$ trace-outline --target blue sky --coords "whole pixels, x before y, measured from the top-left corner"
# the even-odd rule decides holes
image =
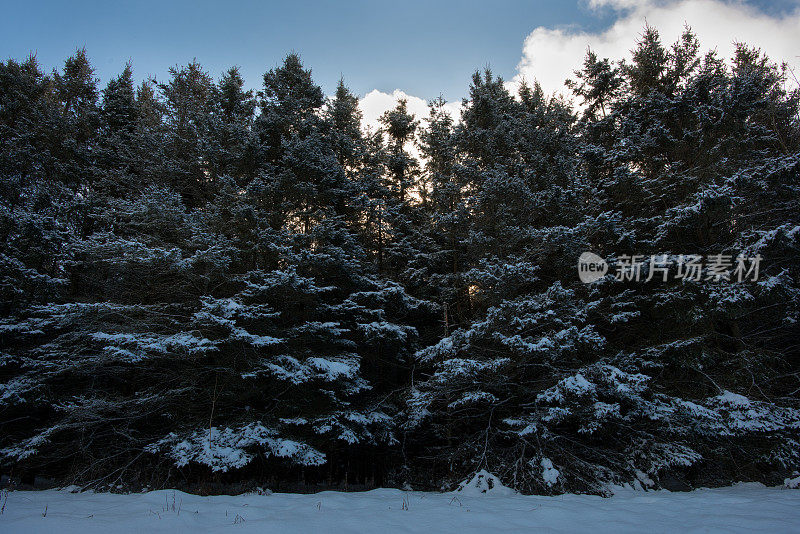
[[[86,46],[101,80],[119,72],[130,57],[138,76],[150,75],[163,76],[169,66],[196,58],[214,75],[232,64],[239,64],[250,86],[258,84],[264,71],[276,65],[289,51],[299,52],[319,83],[329,92],[341,74],[355,92],[362,94],[372,89],[387,91],[400,87],[424,98],[434,98],[441,92],[451,99],[463,94],[472,71],[489,63],[500,75],[513,76],[524,38],[535,26],[576,25],[596,26],[604,22],[587,8],[572,2],[496,1],[363,1],[231,2],[226,5],[212,1],[152,2],[9,2],[0,25],[0,48],[6,56],[22,57],[35,50],[44,66],[58,65],[79,46]]]
[[[85,46],[103,83],[119,72],[130,58],[138,79],[151,75],[164,79],[169,66],[196,58],[214,76],[233,64],[239,65],[249,86],[258,88],[264,71],[278,64],[287,52],[298,51],[326,92],[330,93],[341,74],[354,92],[361,95],[375,89],[388,93],[397,88],[427,100],[442,94],[450,101],[464,97],[472,71],[487,65],[508,80],[516,75],[525,39],[536,27],[562,28],[569,32],[601,33],[621,17],[622,8],[591,8],[590,0],[545,2],[515,0],[475,1],[356,1],[236,2],[222,3],[183,0],[172,2],[53,2],[6,2],[0,20],[0,53],[6,57],[22,58],[34,51],[45,68],[59,66],[76,48]],[[797,8],[796,0],[750,2],[761,11],[778,17]],[[625,0],[598,0],[622,5]]]

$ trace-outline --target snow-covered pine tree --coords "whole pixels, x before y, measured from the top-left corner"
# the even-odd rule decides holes
[[[489,300],[488,312],[417,355],[432,366],[431,376],[414,384],[409,400],[409,428],[421,443],[434,441],[447,453],[424,459],[424,465],[462,475],[486,467],[518,487],[536,491],[603,491],[608,484],[628,482],[646,486],[686,487],[743,477],[768,481],[771,473],[795,469],[798,420],[795,340],[796,284],[787,258],[796,258],[795,221],[785,216],[796,204],[797,113],[797,94],[783,91],[781,70],[758,53],[740,46],[731,71],[712,54],[698,61],[696,40],[689,30],[669,51],[661,46],[656,30],[647,27],[630,65],[618,70],[589,55],[578,92],[593,109],[585,114],[580,140],[556,141],[555,147],[574,146],[585,162],[570,162],[570,148],[557,166],[547,160],[547,138],[557,139],[559,120],[552,116],[540,127],[533,112],[513,127],[513,112],[489,114],[503,102],[508,110],[515,104],[506,97],[468,101],[465,118],[483,112],[480,128],[471,133],[469,119],[462,125],[467,141],[489,137],[479,132],[498,128],[503,136],[465,145],[465,161],[477,170],[475,208],[472,235],[479,237],[470,255],[481,263],[466,274],[490,283],[475,283],[474,292]],[[591,250],[611,259],[620,254],[720,254],[753,256],[773,249],[775,264],[762,263],[767,278],[757,283],[727,283],[703,275],[700,281],[621,283],[608,278],[589,287],[577,283],[573,263],[582,250]],[[502,285],[496,274],[523,265],[512,251],[525,252],[530,267],[519,285]],[[527,130],[542,140],[530,156],[510,141]],[[560,201],[528,212],[560,184],[566,184]],[[531,187],[538,161],[543,161],[545,188]],[[523,88],[522,102],[536,102],[536,91]],[[503,289],[493,295],[491,281]]]
[[[167,81],[135,84],[130,64],[100,92],[85,51],[80,50],[51,75],[42,72],[35,59],[0,63],[0,446],[2,471],[29,480],[38,475],[87,484],[185,484],[264,480],[273,486],[295,481],[446,486],[484,468],[525,492],[603,491],[612,483],[683,488],[749,479],[774,482],[798,467],[798,321],[800,95],[786,85],[787,70],[742,44],[730,62],[701,50],[690,29],[672,47],[663,45],[655,28],[646,27],[629,63],[600,59],[590,51],[572,87],[580,109],[530,83],[514,92],[488,71],[475,74],[459,122],[436,100],[422,128],[402,103],[386,114],[379,132],[362,132],[358,100],[341,82],[329,100],[295,54],[265,74],[261,93],[250,92],[236,68],[214,80],[196,62],[172,70]],[[758,279],[726,280],[707,270],[696,280],[614,281],[621,254],[717,257],[761,257]],[[590,285],[577,281],[575,259],[587,249],[611,261],[612,275]],[[423,157],[418,163],[409,148],[415,140]]]

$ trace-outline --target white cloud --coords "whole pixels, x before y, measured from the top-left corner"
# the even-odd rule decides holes
[[[617,19],[608,29],[598,32],[586,32],[570,28],[535,28],[524,41],[522,58],[517,67],[518,74],[507,84],[512,90],[523,78],[530,82],[537,80],[547,92],[567,92],[563,81],[573,77],[573,71],[581,67],[588,46],[602,58],[607,57],[614,60],[628,58],[646,22],[658,30],[666,46],[678,40],[687,23],[700,38],[701,52],[715,48],[721,57],[730,58],[736,41],[759,47],[775,61],[786,61],[793,69],[800,65],[800,48],[798,38],[800,34],[800,0],[794,11],[780,18],[772,17],[738,1],[710,0],[585,0],[589,8],[595,10],[613,9]],[[363,125],[374,130],[379,127],[378,119],[386,111],[394,107],[400,98],[407,98],[409,110],[420,120],[428,116],[428,108],[425,100],[396,89],[390,93],[373,90],[358,101],[364,117]],[[446,107],[456,121],[460,119],[461,101],[447,103]]]
[[[363,125],[370,128],[374,131],[380,126],[379,119],[383,113],[393,108],[399,100],[405,98],[407,101],[408,110],[418,118],[421,116],[427,116],[428,111],[427,107],[427,103],[424,99],[410,95],[396,88],[391,94],[377,90],[373,90],[365,95],[359,102],[359,106],[363,114]]]
[[[664,43],[668,45],[678,40],[686,23],[690,25],[700,40],[701,50],[716,49],[722,57],[730,58],[736,41],[759,47],[775,61],[785,61],[795,68],[800,63],[798,37],[800,33],[800,2],[793,12],[781,18],[772,17],[740,2],[731,3],[720,0],[680,0],[667,2],[654,0],[588,0],[591,9],[613,9],[619,17],[607,30],[595,33],[566,29],[537,28],[526,38],[523,48],[523,56],[517,67],[518,73],[513,81],[517,83],[523,78],[529,81],[537,80],[547,92],[566,91],[563,84],[566,79],[573,77],[573,72],[581,66],[588,45],[602,58],[619,59],[628,57],[646,22],[658,30]]]
[[[363,126],[371,128],[374,132],[380,126],[379,119],[383,113],[395,107],[399,99],[406,98],[408,111],[414,115],[422,123],[422,119],[427,118],[429,114],[428,104],[426,100],[406,93],[396,88],[391,94],[375,90],[368,93],[358,102],[363,115]],[[461,102],[448,102],[444,108],[450,113],[454,120],[458,120],[460,116]]]

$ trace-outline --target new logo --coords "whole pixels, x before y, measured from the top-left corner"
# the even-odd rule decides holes
[[[590,283],[601,279],[608,271],[608,264],[603,258],[591,252],[582,252],[578,259],[578,274],[581,281],[585,283]]]

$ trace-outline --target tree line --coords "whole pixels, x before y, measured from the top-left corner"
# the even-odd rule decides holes
[[[731,59],[704,52],[689,28],[673,45],[665,45],[654,28],[646,26],[628,61],[599,58],[590,50],[569,82],[570,96],[547,95],[537,83],[523,83],[514,91],[489,70],[475,72],[459,118],[447,113],[442,97],[431,102],[429,116],[418,120],[403,101],[382,116],[378,130],[364,129],[357,98],[342,81],[328,98],[295,53],[264,74],[260,91],[249,90],[235,66],[215,79],[196,62],[172,68],[165,80],[135,83],[131,64],[101,90],[85,50],[79,50],[58,69],[46,74],[34,57],[0,63],[0,466],[11,481],[26,482],[37,476],[96,488],[176,486],[211,491],[265,484],[275,489],[366,488],[382,485],[445,489],[483,468],[525,493],[606,492],[611,484],[679,488],[753,480],[774,483],[800,468],[800,94],[789,70],[742,43]],[[761,258],[758,275],[744,281],[704,273],[696,278],[617,279],[612,270],[622,257],[642,257],[647,270],[657,254],[671,261],[683,255]],[[589,285],[579,281],[575,263],[582,252],[591,250],[613,266],[608,275]]]

